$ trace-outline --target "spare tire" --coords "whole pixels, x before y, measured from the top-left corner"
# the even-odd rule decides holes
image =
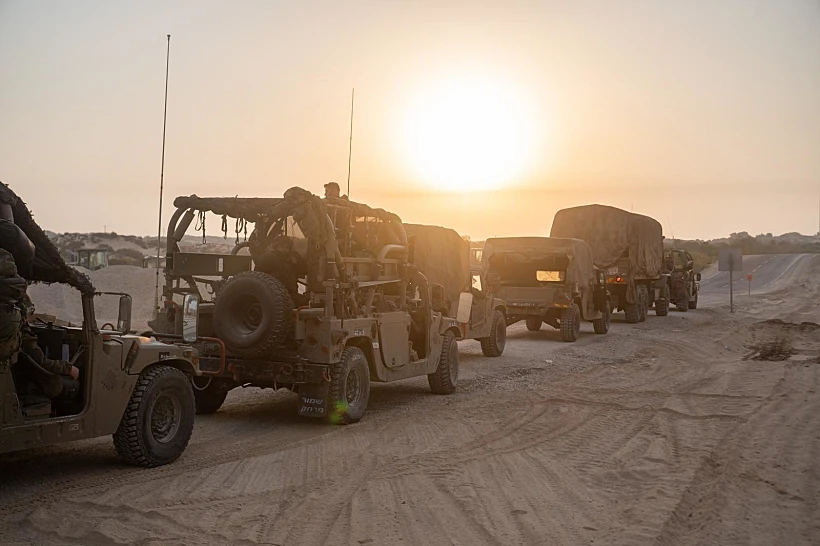
[[[292,298],[283,283],[268,274],[258,271],[250,271],[238,275],[229,280],[220,291],[215,302],[213,324],[216,335],[225,343],[228,350],[235,355],[252,358],[263,357],[282,344],[290,332],[293,306]]]

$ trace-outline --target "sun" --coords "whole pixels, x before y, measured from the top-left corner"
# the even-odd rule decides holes
[[[402,127],[403,155],[416,175],[427,185],[438,190],[462,192],[499,189],[510,185],[530,168],[534,149],[535,119],[526,102],[513,87],[492,79],[463,78],[435,84],[419,90],[406,110]]]

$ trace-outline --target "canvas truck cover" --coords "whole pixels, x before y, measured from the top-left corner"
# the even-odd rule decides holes
[[[661,224],[652,218],[605,205],[589,205],[559,210],[555,215],[551,231],[551,237],[569,237],[583,240],[590,245],[595,265],[602,269],[611,268],[623,255],[628,254],[632,279],[651,278],[659,277],[663,268],[663,237]]]
[[[568,286],[577,282],[579,287],[588,285],[595,280],[595,274],[591,251],[588,245],[582,240],[568,238],[526,237],[512,237],[508,238],[491,238],[485,242],[482,262],[487,270],[501,269],[516,264],[524,265],[528,263],[545,261],[554,258],[566,256],[567,260],[562,263],[566,266],[566,274],[565,281]]]
[[[413,224],[404,224],[411,250],[410,260],[413,265],[417,266],[420,272],[426,276],[429,282],[443,285],[448,299],[448,307],[452,309],[459,300],[461,292],[470,285],[470,274],[469,242],[463,239],[456,231],[445,227]]]

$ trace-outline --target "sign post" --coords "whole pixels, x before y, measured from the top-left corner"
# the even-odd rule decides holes
[[[742,272],[743,268],[742,259],[742,250],[738,248],[727,248],[719,251],[718,263],[719,271],[728,271],[730,275],[729,277],[730,283],[730,312],[734,314],[733,297],[733,273],[736,271]]]
[[[751,284],[753,277],[753,275],[752,274],[748,274],[746,278],[748,282],[748,294],[750,297],[751,293]]]

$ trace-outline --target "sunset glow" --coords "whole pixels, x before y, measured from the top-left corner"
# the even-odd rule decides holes
[[[407,109],[401,128],[404,158],[408,165],[424,184],[440,191],[455,191],[459,192],[489,190],[507,186],[523,175],[532,165],[535,135],[534,118],[526,102],[510,86],[488,79],[473,79],[445,81],[420,90]]]

